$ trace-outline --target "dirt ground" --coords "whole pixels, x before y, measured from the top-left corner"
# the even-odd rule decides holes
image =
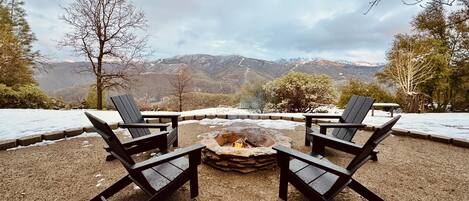
[[[98,137],[67,139],[47,146],[38,146],[6,151],[0,151],[0,200],[88,200],[126,174],[125,170],[118,161],[106,162],[103,147],[104,142]],[[461,148],[430,141],[396,136],[391,136],[379,146],[378,162],[367,162],[353,177],[373,191],[387,200],[469,200],[469,149]],[[199,168],[199,183],[200,193],[196,200],[222,200],[226,201],[237,200],[278,200],[278,188],[279,172],[277,168],[248,174],[244,174],[232,172],[223,172],[202,164]],[[187,124],[180,127],[179,140],[181,148],[198,142],[197,135],[221,127],[211,127],[194,124]],[[310,148],[303,145],[304,133],[304,128],[299,126],[294,130],[280,130],[287,136],[293,139],[293,148],[307,153]],[[110,200],[145,200],[145,195],[142,191],[131,185]],[[343,166],[349,162],[351,156],[332,150],[328,150],[328,159]],[[190,200],[188,182],[168,199],[171,200]],[[336,200],[363,200],[360,196],[348,188],[337,196]],[[308,200],[290,184],[289,189],[289,200]],[[359,143],[364,141],[371,133],[362,131],[356,134],[355,141]],[[141,160],[150,157],[148,152],[136,158]]]

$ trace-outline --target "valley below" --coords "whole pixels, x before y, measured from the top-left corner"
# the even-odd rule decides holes
[[[127,88],[109,92],[111,94],[125,92],[141,98],[148,102],[156,102],[171,94],[171,87],[169,80],[173,79],[180,69],[187,68],[191,76],[191,91],[209,93],[218,93],[229,94],[236,93],[244,83],[257,80],[271,80],[294,71],[315,74],[324,74],[330,76],[338,86],[349,79],[354,78],[373,82],[375,73],[383,70],[384,66],[362,62],[333,61],[321,59],[295,59],[271,61],[240,56],[236,55],[220,56],[201,54],[193,54],[161,59],[145,63],[137,73],[133,76]],[[59,63],[51,63],[47,72],[37,72],[35,77],[40,87],[53,97],[59,97],[68,102],[78,102],[86,96],[90,86],[96,81],[92,73],[84,71],[89,64],[85,62],[61,62]]]

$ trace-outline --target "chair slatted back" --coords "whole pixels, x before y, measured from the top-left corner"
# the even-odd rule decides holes
[[[353,95],[350,99],[345,110],[342,115],[341,122],[344,123],[362,123],[368,112],[374,103],[374,99],[369,97],[359,96]],[[335,128],[331,134],[337,138],[342,139],[347,141],[351,141],[355,134],[358,128]]]
[[[111,97],[111,100],[119,113],[125,124],[126,123],[144,123],[144,119],[132,96],[127,94],[123,95],[115,96]],[[133,138],[139,137],[147,135],[151,133],[149,129],[147,128],[130,128],[128,129]]]
[[[341,121],[345,119],[350,113],[357,100],[358,96],[356,95],[352,95],[352,97],[350,98],[344,111],[342,114],[342,118]]]
[[[131,157],[127,152],[124,147],[121,143],[108,124],[100,119],[91,114],[87,112],[85,112],[85,114],[92,124],[99,135],[101,135],[110,148],[112,153],[119,156],[115,158],[119,159],[122,163],[128,164],[126,165],[131,165],[135,164],[134,160]]]
[[[377,128],[368,140],[364,145],[362,149],[362,152],[355,157],[350,163],[347,168],[349,170],[353,172],[357,170],[364,164],[368,161],[371,155],[371,154],[378,144],[380,143],[391,134],[391,130],[392,128],[400,118],[402,116],[398,115],[384,124]]]

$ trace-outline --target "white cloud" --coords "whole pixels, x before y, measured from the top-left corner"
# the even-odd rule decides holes
[[[245,56],[266,59],[273,59],[297,57],[319,57],[338,60],[343,59],[357,61],[361,60],[376,62],[383,62],[385,54],[393,39],[393,34],[410,31],[409,23],[413,15],[417,14],[419,7],[402,5],[400,1],[383,1],[367,15],[362,15],[368,6],[368,1],[358,0],[339,0],[335,1],[309,0],[296,1],[268,0],[251,1],[247,0],[231,1],[207,0],[202,1],[194,0],[164,0],[148,1],[134,1],[135,5],[146,13],[149,24],[150,45],[155,51],[154,58],[167,57],[177,55],[198,53],[219,54],[239,54]],[[38,39],[35,47],[56,60],[63,60],[67,59],[82,60],[66,49],[62,50],[57,49],[57,42],[69,28],[58,18],[63,12],[59,5],[65,6],[72,0],[35,0],[26,2],[26,8],[29,22]]]

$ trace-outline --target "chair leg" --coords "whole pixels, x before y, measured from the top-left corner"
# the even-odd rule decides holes
[[[312,153],[315,154],[323,155],[324,157],[325,153],[325,145],[318,141],[315,141],[318,143],[311,143],[313,144],[312,147]]]
[[[371,160],[374,161],[378,161],[377,153],[379,153],[377,151],[373,151],[371,154]]]
[[[173,143],[173,147],[178,147],[178,138],[176,137],[175,141]]]
[[[114,156],[109,154],[109,155],[106,156],[106,161],[111,161],[115,159],[115,157]]]
[[[279,191],[279,198],[280,198],[286,201],[288,196],[288,181],[289,161],[289,157],[284,154],[280,153],[278,154],[277,155],[277,161],[280,168],[280,172]]]
[[[191,198],[193,198],[197,197],[199,193],[198,188],[198,181],[197,166],[192,166],[194,167],[189,167],[191,168],[190,173],[190,194]]]
[[[280,198],[286,201],[287,201],[288,193],[288,182],[286,176],[282,176],[282,173],[280,176],[279,194],[279,198]]]
[[[353,178],[351,182],[348,186],[353,190],[368,200],[373,201],[384,201],[384,199],[383,199],[365,187],[355,180]]]
[[[104,200],[102,198],[106,199],[112,196],[130,184],[132,181],[127,174],[126,176],[122,178],[118,181],[103,191],[93,198],[92,197],[91,201],[100,201]]]
[[[312,125],[312,119],[308,117],[306,117],[305,120],[305,146],[310,146],[311,144],[310,140],[308,136]]]

